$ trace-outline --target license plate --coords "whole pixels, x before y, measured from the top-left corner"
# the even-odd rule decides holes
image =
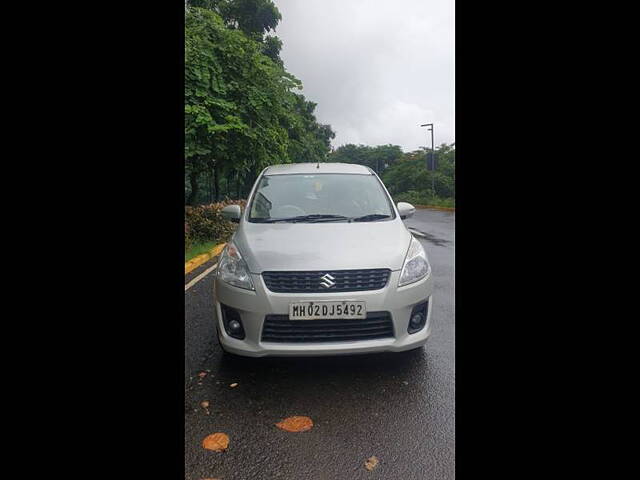
[[[366,302],[362,301],[324,301],[320,302],[298,302],[289,304],[289,320],[295,320],[333,319],[362,319],[366,318]]]

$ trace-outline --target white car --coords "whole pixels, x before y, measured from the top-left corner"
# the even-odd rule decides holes
[[[226,206],[222,215],[240,224],[221,255],[214,283],[215,320],[219,342],[225,352],[247,356],[313,356],[391,351],[398,352],[422,347],[430,334],[433,284],[430,265],[423,247],[406,228],[402,219],[414,215],[414,206],[402,202],[395,206],[382,182],[372,170],[362,165],[331,163],[299,163],[270,166],[261,173],[252,189],[245,212],[238,205]]]

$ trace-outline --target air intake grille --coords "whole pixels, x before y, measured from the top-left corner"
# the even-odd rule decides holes
[[[370,340],[384,338],[394,338],[394,333],[392,320],[389,312],[369,312],[366,319],[310,320],[289,320],[288,315],[266,315],[262,333],[262,341],[267,342],[292,343],[309,343]]]
[[[375,290],[384,288],[388,281],[391,271],[387,269],[368,269],[364,270],[305,271],[262,272],[262,276],[268,289],[273,292],[282,293],[307,293],[340,292]],[[330,276],[331,282],[323,282],[323,278],[328,274]],[[332,282],[335,283],[330,288],[325,287]]]

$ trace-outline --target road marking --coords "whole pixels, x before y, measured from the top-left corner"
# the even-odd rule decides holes
[[[215,263],[215,264],[196,277],[186,285],[185,286],[185,292],[211,272],[218,266],[218,263]]]

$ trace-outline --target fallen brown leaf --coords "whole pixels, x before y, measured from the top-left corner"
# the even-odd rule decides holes
[[[203,371],[199,373],[198,375],[202,380],[207,374],[207,372]]]
[[[302,416],[293,416],[287,418],[276,424],[277,427],[283,430],[290,432],[301,432],[309,430],[313,427],[313,422],[310,417]]]
[[[237,384],[239,383],[233,383],[229,385],[231,386],[229,387],[233,388],[239,385]]]
[[[375,468],[376,468],[379,462],[377,458],[378,457],[372,456],[365,462],[365,468],[370,471],[371,471]]]
[[[203,441],[203,448],[219,452],[226,450],[228,447],[229,442],[229,438],[226,434],[222,433],[215,433],[206,437]]]
[[[207,408],[209,407],[209,402],[205,400],[206,401],[202,401],[200,405],[201,405],[201,407],[206,409]]]

